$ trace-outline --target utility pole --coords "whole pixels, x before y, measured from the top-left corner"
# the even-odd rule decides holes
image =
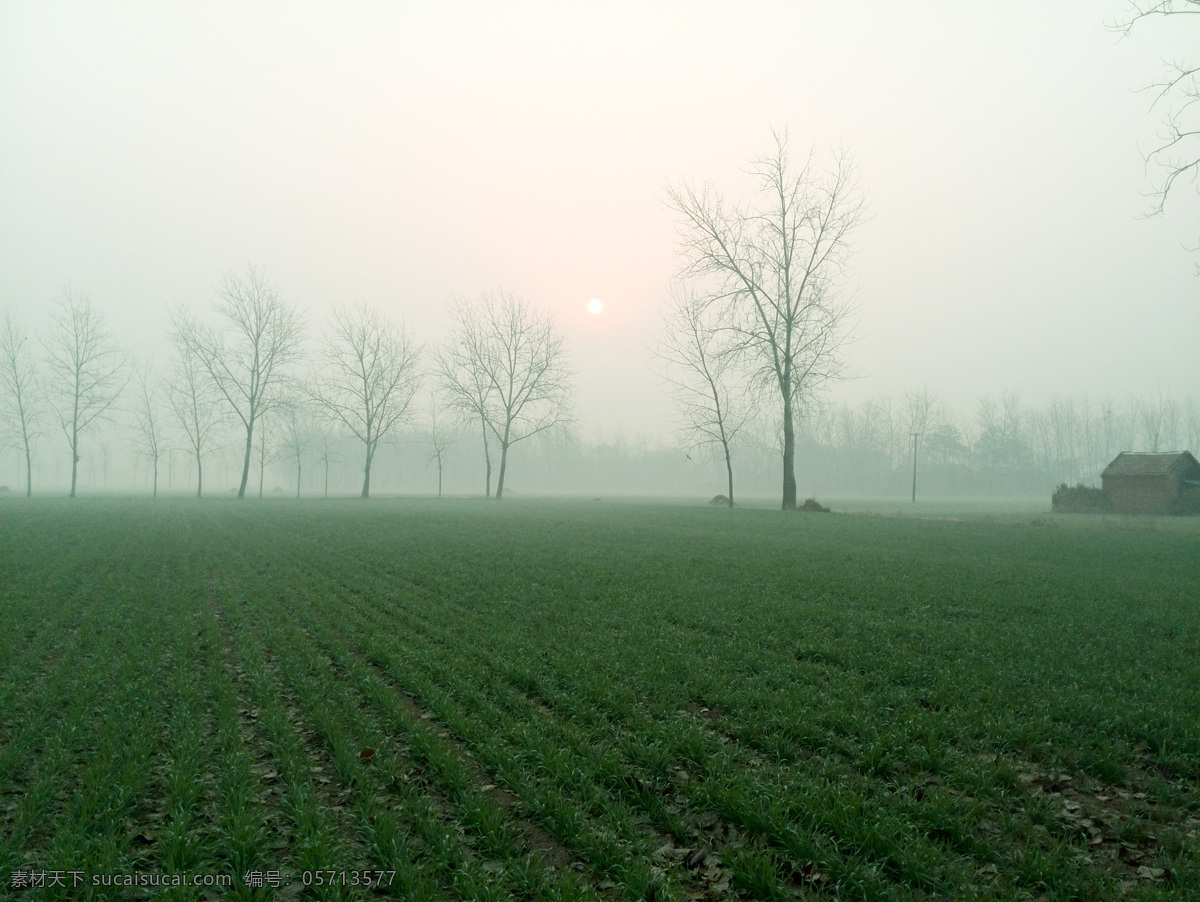
[[[913,467],[912,490],[912,503],[916,503],[917,477],[917,452],[919,439],[924,432],[912,432],[911,436],[913,440]]]

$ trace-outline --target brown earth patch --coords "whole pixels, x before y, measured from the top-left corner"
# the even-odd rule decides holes
[[[1074,844],[1086,847],[1086,862],[1092,869],[1120,878],[1123,891],[1129,892],[1140,886],[1159,884],[1171,878],[1171,871],[1162,862],[1167,842],[1189,846],[1194,851],[1200,849],[1200,802],[1184,784],[1178,784],[1191,798],[1183,805],[1162,805],[1142,788],[1148,782],[1145,774],[1134,771],[1127,787],[1109,785],[1083,774],[1069,774],[1022,762],[1016,766],[1019,784],[1029,796],[1045,799],[1052,804],[1059,821],[1075,835]]]

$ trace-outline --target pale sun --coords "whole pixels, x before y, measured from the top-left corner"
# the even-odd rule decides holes
[[[586,308],[591,315],[598,315],[603,311],[604,306],[600,299],[596,298],[592,298],[587,303]]]

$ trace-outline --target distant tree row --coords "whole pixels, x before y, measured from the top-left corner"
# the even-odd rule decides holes
[[[208,324],[187,310],[172,315],[173,353],[164,370],[130,363],[86,298],[69,290],[52,309],[40,338],[10,310],[0,313],[0,442],[20,455],[25,494],[33,493],[35,455],[60,447],[74,494],[87,445],[93,485],[101,484],[123,445],[134,453],[155,493],[164,461],[176,472],[181,452],[191,459],[197,496],[205,492],[207,463],[218,457],[224,479],[235,429],[241,434],[236,491],[244,497],[253,479],[261,497],[268,469],[285,464],[294,472],[298,495],[306,466],[320,475],[327,495],[330,475],[358,456],[361,494],[368,495],[379,447],[403,440],[405,467],[436,464],[439,480],[447,460],[463,468],[464,456],[451,448],[468,437],[481,454],[484,493],[505,491],[510,450],[520,441],[546,436],[531,454],[542,484],[589,492],[583,461],[589,461],[598,491],[692,485],[671,475],[670,454],[642,445],[562,443],[570,421],[569,377],[561,335],[550,320],[505,294],[454,305],[452,340],[426,355],[407,331],[367,306],[337,309],[316,341],[304,346],[300,317],[286,307],[254,318],[241,313],[258,303],[283,304],[261,273],[249,272],[221,282]],[[972,485],[1090,482],[1119,450],[1200,450],[1200,404],[1189,398],[1062,398],[1031,406],[1012,393],[981,399],[971,409],[955,410],[925,388],[848,405],[810,395],[796,407],[794,441],[807,485],[866,495],[895,490],[904,469],[982,474]],[[711,353],[704,328],[705,306],[681,289],[670,304],[678,328],[666,331],[658,354],[667,361],[692,352],[692,382],[674,368],[681,415],[678,448],[713,450],[731,499],[735,472],[761,493],[770,456],[778,462],[784,443],[778,408],[761,401],[736,354]],[[262,323],[241,333],[230,324]]]
[[[1130,450],[1169,451],[1200,448],[1200,406],[1193,397],[1180,400],[1168,397],[1116,399],[1059,398],[1038,406],[1024,406],[1016,394],[980,399],[971,413],[955,413],[927,390],[910,392],[898,401],[886,397],[874,399],[854,408],[843,404],[823,408],[811,422],[815,439],[848,454],[870,452],[886,457],[889,467],[899,466],[913,454],[914,444],[921,460],[931,465],[968,467],[977,470],[1036,471],[1052,475],[1057,481],[1093,481],[1118,452]]]
[[[500,460],[495,497],[502,497],[510,448],[533,435],[564,430],[571,424],[572,375],[561,331],[550,318],[513,294],[499,292],[456,304],[451,338],[433,353],[431,367],[410,331],[366,304],[337,309],[311,349],[305,346],[305,319],[260,270],[252,268],[223,278],[207,317],[181,307],[170,318],[172,357],[165,372],[145,363],[135,364],[106,327],[103,316],[84,295],[68,289],[51,312],[48,328],[38,341],[10,308],[0,314],[0,440],[24,456],[25,495],[33,495],[33,452],[38,440],[61,431],[71,458],[70,497],[76,496],[82,445],[103,423],[123,420],[131,445],[152,473],[152,493],[157,495],[159,466],[170,453],[185,448],[194,463],[197,497],[204,495],[205,460],[224,444],[231,427],[241,432],[242,461],[237,496],[244,499],[255,462],[262,496],[265,469],[282,452],[296,463],[298,492],[302,462],[313,446],[323,446],[327,490],[331,450],[343,435],[353,436],[362,446],[362,498],[370,497],[372,466],[380,446],[395,441],[401,428],[419,419],[415,400],[424,385],[428,398],[424,412],[432,453],[439,461],[459,430],[469,426],[482,436],[486,468],[485,491],[491,496],[491,445],[498,447]]]
[[[82,441],[118,415],[131,418],[130,441],[151,470],[154,493],[162,456],[184,446],[194,461],[197,495],[204,494],[204,462],[235,428],[242,448],[238,498],[244,497],[256,462],[261,496],[267,464],[281,452],[296,463],[298,492],[303,460],[318,445],[327,475],[333,446],[350,435],[362,446],[361,497],[369,497],[376,453],[419,418],[415,400],[423,387],[428,399],[420,414],[440,479],[448,447],[465,431],[480,437],[486,495],[504,496],[511,448],[527,439],[565,434],[571,425],[572,377],[562,333],[551,319],[511,294],[495,293],[453,305],[451,339],[428,354],[402,325],[363,305],[338,309],[310,351],[305,346],[305,320],[260,271],[253,269],[223,279],[207,317],[181,308],[171,315],[172,361],[164,373],[132,365],[86,297],[67,290],[38,343],[10,309],[0,321],[0,438],[24,456],[26,493],[31,495],[34,440],[61,429],[71,457],[71,495],[75,496]],[[668,187],[668,201],[678,215],[682,263],[654,349],[679,411],[679,445],[714,450],[723,464],[728,502],[735,498],[735,455],[776,454],[782,470],[782,508],[797,507],[797,448],[828,449],[890,474],[910,454],[915,475],[919,460],[971,469],[1053,472],[1066,482],[1094,473],[1118,450],[1198,446],[1195,405],[1165,400],[1129,404],[1065,400],[1028,411],[1013,394],[980,401],[972,416],[953,415],[927,390],[909,392],[899,401],[882,397],[855,408],[824,404],[823,391],[842,375],[853,300],[846,288],[852,237],[869,214],[851,156],[844,149],[793,164],[785,132],[777,132],[773,148],[748,167],[757,191],[751,204],[732,203],[710,187],[684,183]],[[1197,0],[1137,6],[1135,18],[1195,11]],[[1196,168],[1191,157],[1176,165],[1159,195],[1164,199],[1177,177]],[[1195,69],[1181,69],[1174,84],[1193,100]],[[1159,155],[1196,137],[1177,128]]]
[[[1039,405],[1025,405],[1014,392],[978,400],[971,410],[954,410],[926,388],[895,395],[880,395],[857,404],[812,402],[807,405],[796,438],[808,460],[807,478],[833,492],[868,495],[892,493],[916,466],[923,478],[938,473],[943,480],[953,477],[963,491],[992,494],[1002,484],[1011,484],[1012,491],[1031,491],[1033,486],[1096,481],[1104,467],[1122,450],[1168,451],[1200,449],[1200,404],[1193,398],[1061,398]],[[706,440],[713,456],[728,473],[736,469],[754,478],[767,455],[779,453],[779,424],[760,414],[742,419],[729,449],[734,465],[727,464],[726,449],[714,439]],[[695,447],[705,444],[685,417],[679,438]]]

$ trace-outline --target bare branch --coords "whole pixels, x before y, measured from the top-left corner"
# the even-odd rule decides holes
[[[664,327],[653,352],[663,366],[663,374],[670,386],[679,414],[680,431],[687,448],[711,446],[719,448],[726,467],[729,506],[734,504],[732,447],[742,429],[754,413],[753,394],[745,383],[742,366],[744,345],[740,343],[737,332],[721,321],[722,299],[699,295],[691,284],[679,283],[674,286],[664,317]]]
[[[134,429],[131,436],[136,454],[149,463],[152,471],[152,497],[157,498],[158,471],[161,458],[168,451],[162,412],[162,393],[152,368],[148,363],[139,368],[135,376],[134,419]]]
[[[264,274],[253,266],[242,275],[225,275],[218,290],[214,309],[223,324],[221,329],[199,323],[180,310],[173,317],[171,338],[197,360],[213,386],[245,428],[246,436],[243,469],[238,498],[244,498],[248,480],[255,424],[280,401],[280,389],[299,353],[303,336],[303,319],[297,310],[286,302]]]
[[[390,440],[398,427],[410,419],[410,406],[422,379],[419,369],[420,349],[405,328],[384,320],[374,308],[361,305],[336,311],[323,345],[321,372],[314,381],[311,397],[326,419],[343,425],[365,445],[364,480],[361,497],[369,498],[371,466],[379,444]]]
[[[71,498],[76,495],[80,443],[83,435],[92,424],[110,415],[117,399],[128,381],[126,356],[113,341],[101,315],[84,295],[67,288],[60,302],[51,315],[51,329],[44,344],[49,375],[50,401],[69,444],[72,456]]]
[[[427,463],[436,462],[438,470],[438,498],[442,497],[444,458],[449,448],[457,442],[461,435],[458,425],[444,414],[439,403],[439,394],[434,392],[429,395],[426,407],[423,434],[430,451]]]
[[[853,231],[867,218],[866,199],[858,185],[853,160],[846,149],[834,150],[825,164],[811,150],[800,167],[792,167],[786,132],[776,132],[773,151],[752,162],[749,171],[758,183],[758,204],[742,209],[728,204],[711,189],[699,190],[688,184],[668,188],[668,201],[680,215],[680,243],[684,264],[680,273],[703,281],[705,295],[721,305],[724,328],[737,337],[740,357],[753,383],[774,395],[780,403],[783,435],[783,508],[795,508],[794,419],[799,405],[842,372],[840,351],[852,305],[838,290],[845,278]]]
[[[1145,155],[1146,165],[1155,165],[1162,173],[1161,179],[1150,192],[1153,199],[1152,215],[1163,214],[1167,202],[1180,180],[1186,178],[1196,184],[1200,166],[1200,124],[1189,124],[1188,118],[1195,112],[1194,106],[1200,99],[1200,67],[1177,60],[1164,63],[1168,74],[1161,80],[1145,89],[1155,93],[1151,108],[1165,106],[1164,129],[1156,146]],[[1128,17],[1109,25],[1111,29],[1127,37],[1137,23],[1145,19],[1200,15],[1200,0],[1132,0]]]
[[[448,404],[466,420],[478,421],[486,436],[490,434],[500,446],[501,457],[496,496],[502,498],[509,447],[517,442],[547,431],[564,431],[574,422],[570,405],[572,372],[568,364],[563,337],[549,317],[538,312],[512,293],[497,292],[485,295],[474,305],[459,301],[453,312],[454,338],[438,352],[439,379]]]
[[[195,326],[182,311],[172,317],[175,325],[177,357],[173,372],[165,387],[167,402],[176,420],[186,436],[189,450],[196,464],[197,480],[196,489],[198,498],[203,496],[203,462],[206,455],[211,452],[215,437],[227,423],[223,398],[212,381],[197,352],[195,342],[180,338],[181,330],[189,335]]]
[[[30,344],[30,335],[24,324],[18,320],[11,309],[5,308],[0,319],[0,422],[6,425],[17,441],[14,446],[24,455],[26,467],[26,497],[32,496],[32,447],[34,439],[41,435],[41,425],[44,412],[45,390]]]

